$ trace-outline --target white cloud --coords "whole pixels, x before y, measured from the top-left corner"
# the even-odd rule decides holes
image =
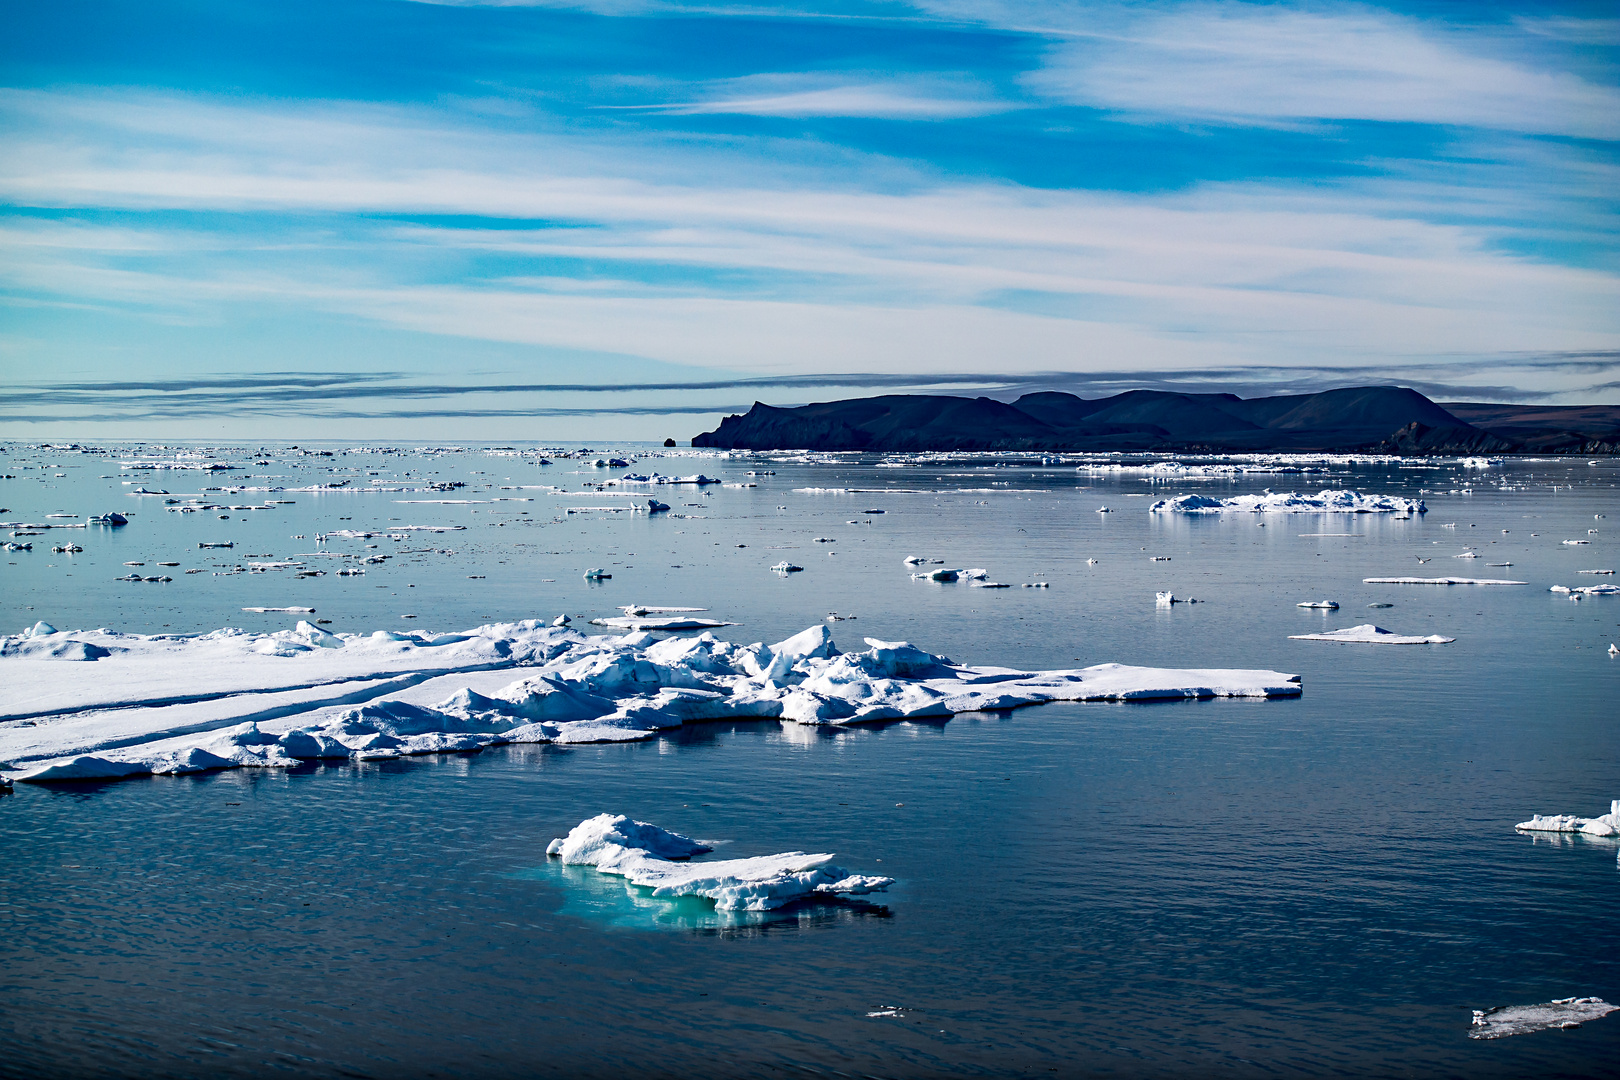
[[[1322,120],[1367,120],[1467,126],[1526,133],[1564,135],[1612,140],[1620,137],[1620,92],[1559,67],[1554,56],[1538,49],[1533,38],[1554,36],[1573,41],[1603,40],[1613,33],[1613,20],[1546,20],[1523,26],[1516,36],[1502,28],[1445,27],[1360,4],[1296,6],[1225,2],[1146,6],[955,2],[928,3],[939,13],[1052,36],[1055,41],[1045,67],[1027,77],[1030,89],[1061,100],[1131,113],[1242,123],[1287,123]]]
[[[30,94],[0,97],[16,116],[17,152],[0,161],[0,197],[33,206],[244,211],[219,222],[164,227],[13,221],[0,236],[9,288],[34,299],[112,304],[169,318],[219,318],[234,306],[278,305],[436,335],[611,353],[753,373],[1092,370],[1134,365],[1167,369],[1262,363],[1368,363],[1436,356],[1613,348],[1620,339],[1620,284],[1615,275],[1502,254],[1491,241],[1493,224],[1424,220],[1469,202],[1465,187],[1342,188],[1248,183],[1153,195],[1036,190],[1004,184],[937,184],[887,192],[832,185],[820,170],[739,170],[728,180],[686,178],[656,147],[596,144],[491,126],[430,111],[331,106],[293,110],[181,99]],[[437,213],[547,221],[548,228],[488,228],[350,217]],[[571,259],[594,267],[588,286],[555,280]],[[1485,189],[1486,212],[1505,213]]]
[[[631,108],[641,111],[677,115],[729,114],[793,118],[824,117],[851,117],[908,120],[945,120],[985,116],[1022,107],[1016,103],[1000,100],[978,80],[934,74],[901,79],[877,74],[841,73],[771,73],[715,82],[702,87],[695,100]]]

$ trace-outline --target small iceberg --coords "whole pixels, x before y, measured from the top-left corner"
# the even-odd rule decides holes
[[[805,568],[784,560],[772,566],[770,569],[775,572],[783,574],[802,572]]]
[[[1199,603],[1195,598],[1184,598],[1175,596],[1172,592],[1166,591],[1156,592],[1156,605],[1161,606],[1169,606],[1180,603]]]
[[[1620,836],[1620,800],[1613,800],[1610,805],[1609,813],[1598,817],[1586,818],[1570,815],[1535,815],[1528,821],[1517,824],[1515,829],[1525,832],[1580,833],[1587,835],[1603,837]]]
[[[1552,1029],[1567,1029],[1579,1027],[1581,1023],[1602,1018],[1619,1009],[1598,997],[1570,997],[1541,1004],[1518,1006],[1507,1006],[1474,1011],[1469,1039],[1494,1039]]]
[[[940,568],[922,573],[915,573],[911,575],[913,580],[930,580],[938,582],[956,582],[963,571],[953,568]]]
[[[584,572],[583,577],[586,580],[607,580],[612,578],[612,574],[607,572],[604,568],[589,568]]]
[[[634,821],[622,815],[601,814],[577,825],[566,837],[551,841],[546,853],[567,865],[591,865],[601,873],[624,877],[629,884],[650,889],[654,897],[701,896],[713,900],[717,911],[774,911],[800,901],[885,891],[894,882],[893,878],[852,874],[830,863],[835,855],[795,852],[707,863],[685,861],[713,850],[709,846],[644,822]]]
[[[1302,602],[1295,605],[1300,608],[1327,610],[1338,610],[1340,606],[1337,602],[1329,600],[1318,600],[1320,601]]]
[[[1330,632],[1289,636],[1291,640],[1304,640],[1372,644],[1410,645],[1421,644],[1442,644],[1453,643],[1456,639],[1439,635],[1423,636],[1408,636],[1397,634],[1372,624],[1363,624],[1358,626]]]

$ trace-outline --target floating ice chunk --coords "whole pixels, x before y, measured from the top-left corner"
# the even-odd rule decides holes
[[[1610,813],[1592,818],[1584,818],[1573,815],[1534,815],[1531,820],[1515,825],[1516,830],[1531,832],[1581,833],[1593,836],[1620,836],[1620,800],[1613,800],[1610,805]]]
[[[909,556],[904,558],[903,565],[921,565],[927,562],[926,557],[915,556]]]
[[[1049,583],[1042,580],[1041,582],[1025,583],[1021,587],[1028,588],[1035,588],[1044,589],[1049,588]]]
[[[104,514],[90,517],[86,520],[91,524],[101,524],[113,526],[121,526],[129,524],[127,517],[117,512],[109,512]]]
[[[584,572],[583,576],[585,580],[602,580],[611,579],[612,575],[602,568],[589,568]]]
[[[1395,496],[1363,495],[1353,490],[1325,489],[1317,494],[1279,493],[1268,492],[1258,495],[1241,495],[1226,499],[1217,499],[1195,494],[1189,494],[1155,502],[1149,508],[1150,512],[1162,513],[1210,514],[1227,512],[1282,513],[1426,513],[1424,502]]]
[[[1302,608],[1328,610],[1338,610],[1340,606],[1337,602],[1329,600],[1320,600],[1312,602],[1300,602],[1296,606]]]
[[[260,613],[315,613],[316,609],[309,607],[243,607],[243,612]]]
[[[1606,583],[1597,585],[1572,587],[1556,585],[1550,587],[1549,591],[1574,597],[1585,596],[1610,595],[1620,594],[1620,587]]]
[[[1403,636],[1371,624],[1363,624],[1354,627],[1321,633],[1289,636],[1291,640],[1305,640],[1373,644],[1437,644],[1452,643],[1456,639],[1439,635],[1423,636]]]
[[[1474,559],[1483,557],[1476,552],[1469,551],[1453,556],[1455,558]]]
[[[713,900],[718,910],[773,910],[810,898],[840,894],[864,894],[885,890],[894,879],[853,874],[829,864],[834,855],[793,852],[752,858],[704,863],[678,861],[713,850],[685,837],[625,817],[604,814],[581,823],[567,837],[552,841],[547,853],[570,865],[591,865],[603,873],[625,877],[630,884],[650,888],[655,897],[703,896]]]
[[[1013,587],[1010,584],[984,580],[976,580],[971,583],[972,587],[978,588],[995,589],[1005,589]]]
[[[955,582],[962,572],[958,569],[950,568],[941,568],[910,576],[914,580],[930,580],[938,582]]]
[[[1423,578],[1412,577],[1375,577],[1363,579],[1364,583],[1373,584],[1416,584],[1439,585],[1495,585],[1499,586],[1528,584],[1524,581],[1489,579],[1478,579],[1455,577]]]
[[[1589,575],[1612,575],[1616,572],[1611,569],[1594,569],[1590,570],[1581,570],[1577,571],[1578,574]]]
[[[780,573],[789,573],[802,572],[804,568],[800,566],[784,560],[772,566],[770,570]]]
[[[685,616],[647,617],[624,616],[593,619],[592,624],[634,630],[667,631],[713,629],[736,624],[731,622]]]
[[[1183,598],[1175,596],[1172,591],[1156,592],[1156,604],[1159,606],[1170,606],[1179,603],[1197,603],[1200,602],[1193,598]]]
[[[1611,643],[1608,650],[1608,654],[1612,656],[1620,655],[1620,646],[1615,643]]]
[[[686,837],[644,822],[635,821],[623,815],[612,815],[604,813],[576,825],[565,838],[554,839],[547,848],[547,854],[559,858],[567,865],[598,865],[602,859],[617,857],[623,850],[639,850],[656,858],[668,860],[686,859],[696,855],[711,852],[713,848]]]
[[[1493,1039],[1553,1029],[1566,1029],[1579,1027],[1581,1023],[1604,1017],[1618,1008],[1597,997],[1572,997],[1534,1005],[1500,1007],[1474,1011],[1469,1039]]]
[[[983,568],[972,568],[961,571],[961,576],[967,580],[972,581],[987,580],[989,575],[988,570]]]
[[[1565,546],[1580,546],[1589,545],[1591,541],[1578,539],[1571,539],[1560,542]]]

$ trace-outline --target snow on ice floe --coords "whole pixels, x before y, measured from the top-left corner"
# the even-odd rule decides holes
[[[713,900],[718,911],[770,911],[809,899],[882,892],[893,883],[893,878],[852,874],[830,863],[835,855],[792,852],[750,858],[701,863],[684,861],[713,849],[676,833],[620,815],[602,814],[585,821],[549,845],[546,853],[567,865],[591,865],[602,873],[624,877],[629,884],[649,888],[655,897],[703,896]]]
[[[1607,837],[1620,836],[1620,800],[1613,800],[1610,805],[1610,813],[1592,818],[1585,818],[1573,815],[1534,815],[1530,820],[1516,825],[1517,830],[1529,832],[1580,833],[1592,836]]]
[[[1493,1039],[1553,1029],[1577,1028],[1584,1022],[1599,1019],[1620,1009],[1597,997],[1571,997],[1533,1005],[1496,1007],[1488,1010],[1474,1010],[1469,1039]]]
[[[1452,643],[1456,639],[1439,635],[1421,636],[1407,636],[1398,634],[1372,624],[1363,624],[1354,627],[1328,632],[1298,635],[1290,635],[1290,640],[1302,640],[1374,644],[1441,644]]]
[[[1559,585],[1550,586],[1549,591],[1570,596],[1574,598],[1584,596],[1613,595],[1620,594],[1620,586],[1605,583],[1597,585],[1572,587]]]
[[[658,640],[644,629],[617,636],[594,636],[539,620],[484,625],[462,633],[337,632],[300,620],[294,629],[260,634],[231,628],[200,635],[140,635],[101,630],[64,632],[42,622],[18,635],[0,637],[0,722],[0,768],[40,782],[242,767],[282,767],[330,756],[369,760],[423,754],[464,753],[511,742],[580,743],[647,739],[661,730],[712,720],[767,719],[810,725],[841,725],[1007,709],[1052,701],[1114,701],[1299,696],[1300,677],[1270,670],[1145,668],[1116,664],[1047,672],[968,666],[904,643],[867,638],[864,651],[841,653],[824,623],[772,645],[730,643],[709,633]],[[63,661],[78,662],[65,679]]]
[[[1432,578],[1410,577],[1373,577],[1363,579],[1364,583],[1373,584],[1414,584],[1437,585],[1472,585],[1493,586],[1526,585],[1525,581],[1491,579],[1480,579],[1457,577],[1438,577]]]
[[[1254,495],[1241,495],[1225,499],[1189,494],[1155,502],[1148,509],[1154,513],[1213,514],[1227,512],[1276,513],[1427,513],[1423,501],[1387,495],[1363,495],[1353,490],[1341,489],[1326,489],[1314,495],[1295,493],[1266,493]]]

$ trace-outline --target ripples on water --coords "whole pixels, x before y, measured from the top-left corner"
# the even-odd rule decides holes
[[[1484,1043],[1466,1039],[1470,1009],[1590,993],[1620,1002],[1616,845],[1583,838],[1533,840],[1510,827],[1533,812],[1598,813],[1620,792],[1615,663],[1600,652],[1620,622],[1620,597],[1574,603],[1543,591],[1616,553],[1606,537],[1572,555],[1556,541],[1620,518],[1611,470],[1559,464],[1585,487],[1431,497],[1427,520],[1352,522],[1357,538],[1299,538],[1315,521],[1148,521],[1132,480],[1079,491],[1072,471],[1020,475],[1031,494],[885,496],[881,524],[844,526],[855,503],[791,495],[793,486],[878,486],[876,470],[779,465],[766,487],[708,495],[708,519],[573,521],[523,531],[344,581],[194,576],[150,612],[108,578],[133,552],[194,543],[201,523],[148,511],[76,560],[73,583],[19,557],[4,598],[12,620],[139,629],[138,619],[269,628],[234,607],[309,595],[339,630],[396,625],[398,591],[437,629],[520,615],[609,613],[615,603],[703,603],[739,623],[738,638],[774,640],[836,609],[861,618],[833,626],[838,638],[904,637],[963,661],[1046,667],[1106,661],[1262,666],[1304,674],[1302,700],[1061,706],[833,733],[757,724],[703,726],[628,747],[510,747],[472,756],[20,790],[0,801],[6,963],[0,971],[0,1071],[8,1075],[233,1075],[274,1070],[332,1075],[994,1075],[1609,1075],[1620,1056],[1620,1020]],[[759,918],[632,896],[618,879],[547,865],[545,843],[603,809],[723,844],[716,859],[795,849],[838,852],[841,866],[899,879],[876,906],[824,906]],[[1364,587],[1360,577],[1441,567],[1463,544],[1510,543],[1521,590]],[[282,535],[400,515],[388,496],[306,499],[258,528],[256,551],[291,552]],[[997,593],[911,583],[899,557],[932,553],[1004,580],[1049,574],[1052,590]],[[1369,648],[1287,641],[1287,634],[1373,619],[1389,628],[1456,635],[1450,646]],[[637,553],[606,588],[587,591],[571,562],[605,551]],[[1351,476],[1350,486],[1412,495],[1433,473]],[[783,582],[764,572],[776,543],[810,569]],[[1185,590],[1208,603],[1156,612],[1154,588]],[[97,513],[118,487],[56,493]],[[1329,487],[1309,477],[1194,490]],[[1292,606],[1321,594],[1345,605],[1327,618]],[[814,535],[837,536],[838,557],[815,554]],[[653,539],[674,557],[651,565]]]

